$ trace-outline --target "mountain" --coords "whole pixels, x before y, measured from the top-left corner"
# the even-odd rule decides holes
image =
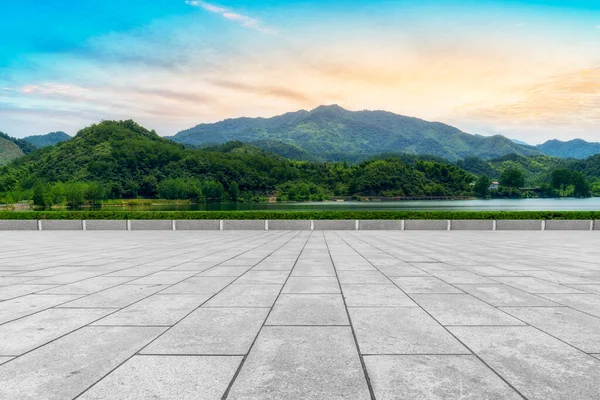
[[[272,147],[274,142],[295,146],[298,150],[324,160],[342,160],[346,158],[356,158],[356,155],[373,155],[386,152],[414,154],[428,154],[455,160],[471,156],[476,156],[488,159],[513,153],[523,156],[541,154],[537,149],[520,145],[500,135],[489,137],[468,134],[454,127],[438,122],[430,122],[385,111],[348,111],[336,105],[318,107],[311,111],[301,110],[270,118],[237,118],[210,124],[201,124],[178,133],[170,139],[180,143],[194,145],[217,144],[235,140],[250,143],[268,141]]]
[[[475,177],[457,166],[426,160],[414,160],[411,164],[398,158],[372,159],[359,164],[293,161],[241,142],[233,142],[193,149],[163,138],[132,121],[104,121],[79,131],[73,139],[32,152],[0,168],[0,202],[7,193],[32,194],[37,204],[60,204],[66,201],[78,205],[84,195],[87,199],[114,198],[159,197],[173,199],[241,199],[252,201],[276,194],[282,200],[320,200],[334,196],[453,196],[469,194]],[[293,151],[290,146],[284,151]]]
[[[590,142],[580,139],[574,139],[566,142],[555,140],[551,140],[537,146],[537,149],[545,154],[561,158],[568,158],[585,159],[596,154],[600,154],[600,143]]]
[[[28,142],[22,139],[18,139],[10,136],[2,132],[0,132],[0,138],[7,140],[13,143],[19,147],[24,154],[28,154],[34,150],[36,149],[36,147]]]
[[[525,146],[532,146],[527,143],[516,139],[509,139],[513,142],[520,145]]]
[[[44,148],[42,147],[52,146],[57,144],[71,139],[71,136],[61,131],[53,132],[43,135],[37,135],[29,136],[22,139],[38,148]]]
[[[0,166],[7,164],[11,161],[15,159],[24,155],[23,151],[12,141],[4,138],[5,137],[0,137]]]

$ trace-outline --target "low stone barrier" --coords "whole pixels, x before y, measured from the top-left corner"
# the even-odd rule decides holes
[[[404,226],[406,230],[448,230],[449,225],[449,221],[445,220],[406,220]]]
[[[220,220],[175,220],[175,229],[178,230],[220,230]]]
[[[359,230],[404,230],[404,225],[405,221],[401,220],[359,220]]]
[[[494,230],[494,225],[495,221],[491,220],[452,220],[450,224],[451,230]]]
[[[314,220],[313,225],[314,223],[314,230],[356,230],[357,224],[357,220]]]
[[[546,230],[550,231],[559,230],[600,231],[600,220],[493,220],[339,220],[84,220],[0,220],[0,231],[35,230],[87,230],[94,231],[103,230],[107,231],[132,230],[180,230],[184,231],[205,230],[361,230],[365,231],[374,230],[442,231],[446,230],[467,231],[475,231]]]
[[[311,220],[268,220],[268,229],[271,230],[311,230]]]
[[[99,230],[106,231],[110,231],[127,230],[127,220],[85,220],[85,230],[95,231]]]
[[[146,231],[151,230],[172,230],[172,220],[130,220],[129,223],[130,230],[142,230]]]
[[[222,220],[222,229],[225,230],[266,230],[266,224],[264,220]]]
[[[38,230],[38,220],[0,220],[0,230]]]
[[[592,221],[586,220],[547,220],[545,228],[547,230],[591,230],[592,225]]]
[[[542,220],[496,220],[496,229],[499,230],[542,230]]]
[[[41,220],[41,230],[83,230],[83,220]]]

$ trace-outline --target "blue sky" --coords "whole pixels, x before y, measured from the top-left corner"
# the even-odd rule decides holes
[[[499,133],[535,144],[551,138],[567,139],[577,137],[600,141],[600,2],[579,0],[481,1],[450,0],[408,1],[282,1],[96,0],[77,1],[63,0],[3,0],[0,25],[0,130],[19,137],[59,130],[73,134],[86,125],[105,119],[134,119],[166,136],[196,124],[241,116],[271,116],[298,109],[336,103],[350,109],[378,109],[450,123],[466,131],[485,135]]]

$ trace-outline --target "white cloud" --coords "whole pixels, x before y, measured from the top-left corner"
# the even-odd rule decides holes
[[[195,0],[186,0],[186,4],[196,7],[198,7],[210,12],[221,15],[225,19],[239,23],[244,27],[268,34],[272,34],[276,32],[273,29],[262,26],[259,20],[248,16],[233,12],[224,8],[203,1]]]

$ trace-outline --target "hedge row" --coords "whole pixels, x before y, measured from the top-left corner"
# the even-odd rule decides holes
[[[280,219],[301,220],[418,220],[432,219],[434,220],[465,219],[487,220],[491,219],[502,220],[522,220],[526,219],[545,220],[557,219],[580,220],[600,220],[600,211],[454,211],[288,211],[207,211],[44,211],[0,211],[0,220],[6,220],[17,219],[22,220],[41,219],[64,220],[145,220],[149,219],[170,220],[201,220],[205,219],[222,220],[276,220]]]

